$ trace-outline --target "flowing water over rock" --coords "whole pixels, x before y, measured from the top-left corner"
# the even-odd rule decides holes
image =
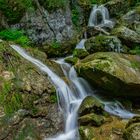
[[[85,44],[84,46],[86,39],[82,39],[76,46],[76,49],[85,49]]]
[[[95,5],[92,10],[90,16],[88,24],[89,27],[102,27],[100,28],[104,27],[113,28],[114,26],[114,22],[110,20],[109,13],[108,9],[102,5],[100,6]]]
[[[68,83],[67,83],[61,78],[56,74],[47,66],[40,61],[32,57],[17,45],[11,45],[12,48],[16,51],[23,57],[32,63],[36,66],[43,72],[47,74],[50,78],[52,82],[55,86],[56,88],[59,106],[64,116],[65,129],[63,133],[51,138],[46,138],[46,140],[79,140],[78,126],[77,121],[78,113],[77,113],[80,106],[85,97],[87,97],[89,95],[95,96],[95,98],[98,98],[94,95],[94,91],[93,91],[85,80],[77,76],[75,69],[69,65],[70,64],[65,63],[63,59],[57,60],[59,61],[56,62],[60,64],[65,75],[68,81]],[[119,116],[123,118],[130,118],[134,116],[134,114],[130,113],[131,112],[125,110],[120,103],[117,102],[113,103],[115,102],[102,101],[105,106],[105,110],[111,114]]]

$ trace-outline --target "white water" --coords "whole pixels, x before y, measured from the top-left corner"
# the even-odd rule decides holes
[[[84,46],[86,39],[82,39],[76,46],[76,49],[85,49],[85,44]]]
[[[102,5],[100,6],[95,5],[92,10],[90,16],[88,24],[89,27],[102,27],[100,28],[104,27],[113,28],[114,26],[114,22],[110,20],[109,13],[108,9]]]
[[[46,138],[46,140],[79,140],[78,126],[77,122],[78,112],[77,114],[80,105],[84,98],[89,95],[95,96],[93,91],[89,86],[87,82],[83,79],[78,77],[74,68],[69,65],[70,64],[65,63],[63,59],[61,59],[57,61],[61,66],[64,73],[66,77],[69,81],[69,84],[68,84],[52,71],[51,70],[51,69],[40,61],[32,57],[28,54],[22,49],[19,46],[15,45],[11,45],[12,48],[16,51],[23,57],[32,63],[39,68],[42,72],[47,73],[51,80],[55,86],[57,91],[58,100],[60,108],[64,115],[65,127],[64,133],[53,137],[54,138]],[[103,102],[105,105],[105,110],[110,113],[121,117],[124,118],[130,118],[134,116],[135,115],[125,110],[120,103],[115,102],[110,102],[100,101]]]

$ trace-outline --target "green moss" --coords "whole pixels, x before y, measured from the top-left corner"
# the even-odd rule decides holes
[[[66,62],[71,64],[74,65],[76,64],[79,59],[76,57],[66,57],[65,60]]]
[[[0,96],[0,105],[3,106],[5,114],[10,114],[16,111],[22,107],[22,98],[21,94],[14,92],[12,92],[12,88],[11,83],[5,82],[3,85],[2,90]]]
[[[57,96],[55,95],[51,95],[50,98],[50,102],[52,103],[56,103],[57,101]]]
[[[24,35],[24,31],[17,30],[11,29],[5,29],[7,30],[2,30],[0,33],[0,38],[5,40],[12,41],[13,41],[18,44],[24,47],[30,45],[30,41],[28,37]]]

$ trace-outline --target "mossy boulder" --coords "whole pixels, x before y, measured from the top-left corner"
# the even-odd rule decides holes
[[[124,139],[127,140],[139,140],[140,138],[140,117],[138,116],[139,117],[135,117],[130,120],[126,126],[124,133]]]
[[[45,135],[48,137],[61,129],[63,125],[60,125],[61,120],[62,120],[57,111],[56,94],[54,86],[51,83],[47,75],[43,73],[33,65],[25,59],[20,56],[16,51],[10,47],[11,42],[0,41],[0,126],[0,139],[25,139],[30,136],[33,139],[43,139]],[[39,59],[49,66],[55,70],[53,71],[58,71],[55,67],[54,62],[50,62],[47,58],[46,54],[34,48],[27,48],[28,53],[35,57]],[[27,133],[26,128],[29,128]]]
[[[113,36],[110,36],[100,35],[98,36],[89,38],[85,43],[85,47],[86,49],[89,53],[102,52],[110,51],[121,52],[127,52],[127,48],[123,46],[122,46],[121,42],[117,37]]]
[[[80,107],[78,112],[79,114],[79,120],[78,120],[80,125],[83,126],[87,125],[90,126],[99,126],[103,124],[105,120],[104,119],[104,113],[105,115],[104,109],[104,105],[97,99],[93,97],[89,96],[85,98]]]
[[[119,26],[121,27],[114,28],[112,32],[112,34],[113,34],[119,37],[120,38],[127,44],[131,43],[132,46],[132,43],[140,43],[140,35],[136,32],[135,31],[128,28],[124,26]]]
[[[79,116],[82,116],[88,114],[92,112],[93,114],[93,112],[98,114],[102,114],[104,109],[103,110],[104,106],[98,99],[97,99],[93,97],[89,96],[85,98],[80,107],[78,113],[79,111]]]
[[[83,77],[89,81],[93,87],[101,88],[102,89],[106,90],[109,95],[114,96],[120,96],[135,97],[139,97],[140,95],[140,57],[136,55],[132,55],[122,54],[110,52],[100,52],[98,53],[97,53],[90,55],[84,59],[75,66],[79,75]]]

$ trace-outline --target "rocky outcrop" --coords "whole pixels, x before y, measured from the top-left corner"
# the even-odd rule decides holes
[[[19,24],[19,28],[25,29],[26,33],[32,41],[36,44],[40,44],[41,45],[49,43],[47,42],[52,42],[56,41],[58,42],[62,42],[70,40],[74,38],[75,33],[72,22],[70,7],[69,5],[65,7],[68,10],[61,9],[57,9],[53,11],[50,12],[38,3],[36,4],[38,8],[34,11],[32,11],[28,10],[25,14],[25,15],[21,20]],[[13,25],[13,27],[16,27],[16,25]]]
[[[47,75],[42,74],[39,70],[30,63],[17,54],[8,44],[12,42],[7,43],[1,40],[0,45],[0,138],[9,140],[12,139],[28,139],[28,138],[36,140],[51,136],[61,130],[63,126],[61,124],[62,119],[57,106],[55,89],[48,79]],[[39,58],[45,63],[54,68],[57,65],[53,65],[54,62],[48,61],[45,53],[41,52],[36,49],[28,48],[28,52],[37,58]]]
[[[90,55],[84,59],[75,66],[79,75],[87,79],[95,88],[95,86],[97,87],[108,91],[107,93],[111,95],[112,96],[120,96],[135,97],[140,96],[140,57],[135,55],[129,55],[116,53],[106,52],[99,52],[101,53],[97,53]]]

